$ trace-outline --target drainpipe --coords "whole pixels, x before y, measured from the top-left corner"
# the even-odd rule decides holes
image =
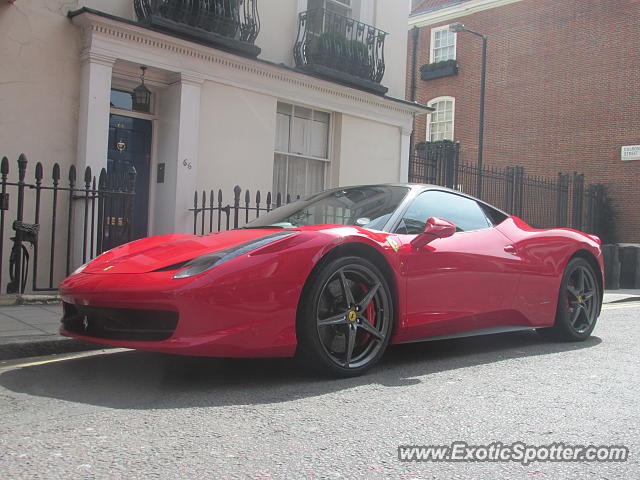
[[[410,100],[416,102],[416,95],[417,85],[416,78],[417,50],[419,35],[419,30],[417,26],[414,26],[412,30],[413,49],[412,54],[412,63],[411,67],[412,71],[411,96]]]
[[[412,30],[412,44],[413,48],[412,52],[411,75],[411,89],[410,100],[414,102],[416,101],[417,80],[416,78],[417,70],[416,72],[417,62],[417,52],[419,36],[419,30],[417,26],[414,26]],[[414,151],[415,140],[414,136],[415,128],[412,130],[410,138],[410,157]],[[414,113],[414,118],[413,122],[414,128],[415,126],[415,119],[416,115]]]

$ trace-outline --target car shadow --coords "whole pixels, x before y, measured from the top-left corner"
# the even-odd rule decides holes
[[[369,384],[377,384],[389,388],[401,387],[427,381],[431,374],[526,357],[533,357],[594,347],[603,341],[596,336],[580,343],[552,343],[541,340],[535,332],[525,331],[450,340],[445,340],[394,346],[389,349],[380,363],[364,376],[347,379],[332,379],[312,374],[301,368],[293,359],[217,359],[197,357],[183,357],[136,351],[129,351],[91,356],[10,370],[0,375],[0,385],[13,392],[58,399],[77,403],[121,409],[161,409],[280,403],[301,398],[317,396]]]

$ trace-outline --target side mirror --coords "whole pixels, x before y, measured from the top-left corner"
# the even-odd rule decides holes
[[[411,242],[411,244],[414,248],[419,249],[436,239],[441,238],[446,238],[452,236],[456,231],[456,226],[452,223],[443,219],[435,217],[430,217],[426,223],[424,232],[416,236]]]

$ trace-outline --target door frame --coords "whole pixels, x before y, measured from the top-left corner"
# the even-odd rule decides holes
[[[150,113],[145,113],[113,107],[110,107],[109,115],[116,115],[145,120],[151,121],[151,138],[149,184],[149,202],[147,224],[147,235],[151,237],[154,233],[154,223],[156,191],[157,175],[157,147],[158,119],[157,113],[158,97],[158,93],[156,89],[151,89],[152,95],[152,103]],[[113,77],[112,82],[111,89],[131,91],[136,86],[135,82],[125,79]]]

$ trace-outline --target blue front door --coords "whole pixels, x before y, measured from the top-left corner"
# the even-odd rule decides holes
[[[148,236],[149,195],[152,130],[152,121],[129,117],[121,115],[111,114],[109,126],[108,164],[107,169],[107,175],[128,175],[134,168],[136,173],[134,202],[132,211],[127,213],[114,211],[105,213],[106,217],[117,224],[128,226],[130,230],[130,241]],[[109,247],[115,246],[114,242],[119,243],[114,238]]]

